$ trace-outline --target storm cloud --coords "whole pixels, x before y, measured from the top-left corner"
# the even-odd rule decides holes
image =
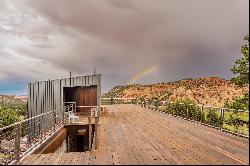
[[[70,69],[74,75],[83,74],[92,74],[95,67],[98,73],[102,73],[103,90],[105,91],[116,85],[124,85],[140,73],[153,66],[157,66],[157,68],[135,82],[145,84],[160,82],[171,81],[189,77],[217,76],[229,79],[233,76],[230,70],[235,60],[241,57],[240,48],[243,43],[243,37],[248,34],[249,24],[249,0],[142,0],[66,0],[26,0],[22,1],[14,0],[0,0],[0,57],[1,61],[0,72],[0,93],[7,93],[10,89],[25,92],[26,82],[64,77],[68,75]]]

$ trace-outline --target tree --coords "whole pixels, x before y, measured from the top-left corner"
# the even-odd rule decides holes
[[[242,87],[243,86],[247,84],[249,84],[249,35],[248,35],[243,39],[247,41],[247,44],[243,45],[241,49],[242,55],[243,53],[243,58],[241,59],[236,60],[236,65],[231,69],[234,74],[240,74],[235,78],[233,78],[233,81],[238,85]]]
[[[249,85],[249,36],[248,34],[245,38],[244,36],[244,40],[248,41],[247,42],[246,44],[242,46],[241,51],[243,55],[243,58],[236,60],[236,65],[231,69],[233,73],[238,75],[237,77],[232,79],[235,83],[237,85],[241,87],[246,86],[244,85]],[[225,107],[235,109],[249,110],[249,92],[242,97],[240,97],[236,98],[233,102],[227,102],[225,103]]]

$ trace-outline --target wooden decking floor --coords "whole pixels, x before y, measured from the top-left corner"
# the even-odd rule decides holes
[[[98,151],[79,153],[49,154],[37,154],[26,157],[21,164],[40,164],[44,165],[61,164],[91,165],[96,164],[108,164],[112,165],[123,164],[155,164],[159,165],[180,164],[210,164],[214,165],[223,164],[230,164],[236,165],[249,164],[249,143],[248,139],[238,137],[197,123],[174,117],[161,113],[153,111],[134,105],[114,105],[109,107],[101,113],[99,131],[99,140]]]

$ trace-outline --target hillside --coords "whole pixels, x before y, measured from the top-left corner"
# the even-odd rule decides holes
[[[1,116],[10,116],[7,114],[9,114],[10,111],[14,111],[17,115],[18,117],[19,115],[21,119],[25,118],[27,115],[27,102],[23,101],[23,100],[16,97],[17,96],[0,95],[0,112]],[[2,124],[2,120],[6,120],[5,119],[1,119],[0,121],[0,125]],[[12,115],[12,113],[10,113],[10,115],[11,117]],[[7,110],[9,111],[6,111]]]
[[[194,79],[190,78],[177,81],[173,82],[159,83],[151,85],[141,85],[137,84],[135,85],[117,86],[112,89],[107,93],[102,96],[105,97],[109,97],[113,96],[113,97],[136,98],[141,97],[150,99],[155,97],[162,100],[167,100],[174,101],[180,98],[188,98],[192,100],[198,104],[209,105],[222,107],[226,100],[231,101],[235,98],[244,94],[248,91],[248,86],[241,88],[236,86],[231,80],[227,80],[217,77],[206,77],[204,78],[200,78]]]
[[[4,95],[0,95],[0,103],[16,103],[25,104],[25,101],[21,98],[18,97],[20,96],[14,96]]]

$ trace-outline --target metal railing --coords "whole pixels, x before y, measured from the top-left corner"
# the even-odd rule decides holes
[[[162,112],[168,114],[178,117],[186,119],[191,121],[195,121],[202,124],[219,129],[219,130],[229,132],[236,135],[244,137],[249,137],[249,111],[238,110],[226,108],[208,106],[200,105],[189,104],[180,102],[160,101],[156,100],[146,100],[139,98],[102,98],[102,105],[123,104],[136,104],[149,109]]]
[[[225,108],[208,106],[200,105],[189,104],[180,102],[161,101],[156,104],[156,102],[153,102],[149,103],[145,101],[141,101],[137,100],[137,104],[152,110],[158,111],[178,117],[186,119],[191,121],[195,121],[205,125],[219,129],[219,130],[229,132],[236,135],[244,137],[249,137],[249,111],[247,111]]]
[[[84,113],[83,114],[79,114],[77,117],[83,121],[86,120],[87,125],[88,123],[89,133],[89,149],[92,150],[97,150],[98,142],[98,138],[97,140],[98,134],[98,126],[99,120],[100,110],[98,106],[78,106],[77,107],[76,102],[66,102],[66,105],[68,105],[64,107],[65,111],[64,118],[64,124],[77,124],[81,123],[81,121],[72,121],[74,122],[70,121],[68,116],[69,116],[68,112],[72,110],[75,114],[76,112],[76,108],[90,108],[90,110],[88,111],[84,111]],[[95,131],[96,132],[92,133],[92,121],[94,121],[95,127]]]
[[[58,109],[47,112],[15,123],[4,127],[0,128],[0,165],[19,164],[22,159],[33,152],[40,145],[50,137],[57,131],[66,124],[69,124],[68,112],[71,111],[76,112],[76,107],[85,107],[92,108],[85,116],[91,125],[91,118],[94,118],[95,126],[95,133],[91,133],[94,139],[94,149],[97,149],[97,130],[99,119],[98,120],[99,114],[99,106],[76,106],[76,102],[67,102],[62,109]]]
[[[33,117],[28,119],[23,120],[19,122],[0,128],[0,135],[1,139],[0,146],[0,165],[15,164],[19,164],[20,161],[40,144],[49,136],[56,132],[60,128],[63,126],[63,115],[61,109],[56,109],[58,110],[53,110]]]
[[[135,98],[101,98],[101,103],[102,105],[106,105],[121,104],[136,104],[137,99]]]
[[[76,102],[64,102],[64,111],[65,109],[64,118],[64,122],[65,124],[69,124],[73,122],[70,122],[69,117],[69,112],[73,112],[76,117],[78,117],[75,119],[79,119],[84,120],[84,118],[88,118],[88,116],[89,116],[93,117],[96,113],[98,117],[99,115],[99,111],[98,106],[78,106],[77,107]],[[79,108],[90,108],[90,110],[86,111],[86,110],[82,112],[78,113],[77,113],[76,109]],[[79,121],[75,121],[75,123],[79,123],[80,122],[81,124],[81,121],[77,120]]]

